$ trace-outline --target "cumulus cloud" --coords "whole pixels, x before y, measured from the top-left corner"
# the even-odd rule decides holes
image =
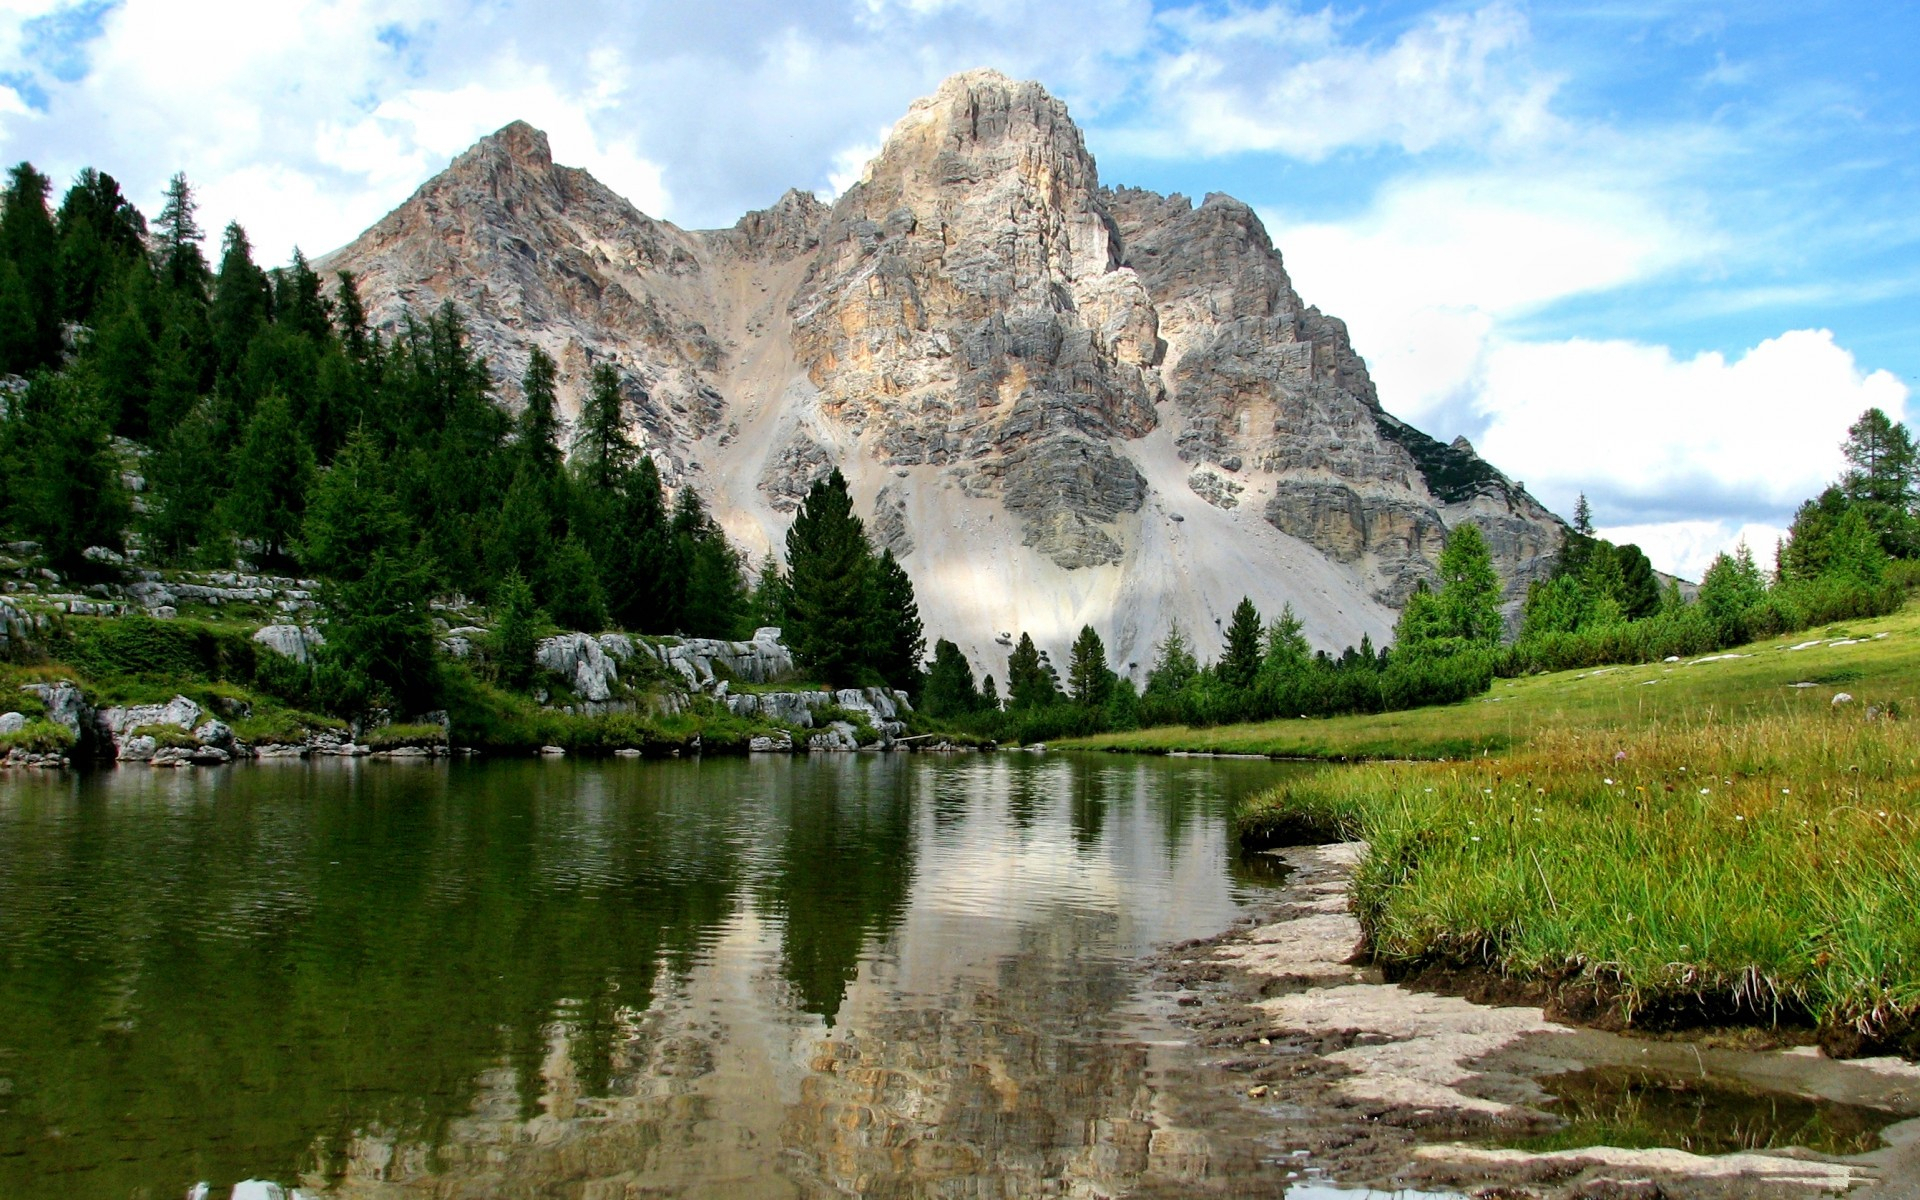
[[[1715,237],[1657,206],[1631,178],[1562,172],[1507,170],[1406,179],[1386,184],[1366,211],[1341,222],[1289,223],[1283,215],[1267,218],[1297,286],[1307,300],[1345,318],[1390,410],[1419,424],[1478,438],[1481,428],[1475,405],[1495,329],[1559,300],[1647,280],[1708,252]]]
[[[1479,403],[1489,422],[1480,449],[1493,460],[1542,483],[1543,498],[1568,506],[1576,492],[1585,490],[1602,520],[1620,523],[1705,516],[1741,520],[1788,512],[1837,476],[1842,465],[1839,448],[1849,424],[1870,406],[1904,419],[1907,387],[1886,371],[1865,371],[1827,330],[1797,330],[1769,339],[1733,359],[1713,351],[1682,359],[1665,347],[1618,341],[1498,342],[1490,353]]]
[[[1142,151],[1179,155],[1274,151],[1312,160],[1346,147],[1394,146],[1416,154],[1451,142],[1530,142],[1557,127],[1548,109],[1557,81],[1531,67],[1521,52],[1530,38],[1527,20],[1517,9],[1499,2],[1474,11],[1433,13],[1385,45],[1349,42],[1331,8],[1305,13],[1283,6],[1176,9],[1159,21],[1181,47],[1154,67],[1150,83],[1162,121],[1149,123],[1132,141]]]

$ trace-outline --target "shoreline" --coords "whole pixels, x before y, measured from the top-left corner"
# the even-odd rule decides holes
[[[1286,880],[1242,923],[1211,937],[1168,946],[1148,964],[1152,983],[1210,1061],[1242,1081],[1243,1102],[1269,1117],[1277,1137],[1305,1151],[1298,1157],[1346,1187],[1519,1190],[1491,1193],[1561,1200],[1597,1195],[1665,1196],[1683,1200],[1850,1195],[1886,1200],[1912,1195],[1899,1181],[1920,1178],[1920,1069],[1899,1060],[1832,1060],[1811,1047],[1757,1050],[1572,1027],[1534,1006],[1481,1003],[1393,983],[1361,958],[1361,925],[1349,910],[1354,876],[1364,843],[1270,850],[1289,871]],[[1599,1069],[1710,1076],[1720,1085],[1786,1097],[1811,1097],[1881,1114],[1894,1143],[1854,1155],[1760,1150],[1703,1155],[1670,1148],[1595,1145],[1542,1150],[1500,1145],[1551,1134],[1560,1121],[1541,1081]]]

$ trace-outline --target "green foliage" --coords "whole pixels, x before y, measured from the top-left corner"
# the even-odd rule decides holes
[[[495,590],[495,624],[492,631],[490,658],[500,685],[522,692],[529,686],[534,672],[537,635],[543,616],[535,606],[532,590],[516,572],[508,575]]]
[[[1233,612],[1227,631],[1218,666],[1219,677],[1228,687],[1244,689],[1252,686],[1258,673],[1262,659],[1263,624],[1259,613],[1249,598],[1244,596]]]
[[[72,748],[76,740],[72,732],[62,725],[46,720],[30,720],[21,729],[8,733],[0,733],[0,758],[4,758],[8,752],[16,748],[39,754],[64,753]]]
[[[43,545],[43,552],[66,569],[84,564],[81,552],[92,546],[118,547],[131,510],[97,393],[83,374],[41,372],[0,425],[0,521]]]
[[[1103,643],[1091,625],[1084,625],[1072,646],[1069,663],[1067,693],[1074,703],[1084,708],[1104,709],[1111,698],[1118,677],[1108,664]]]
[[[755,628],[768,627],[783,627],[791,607],[791,587],[771,549],[763,557],[756,573],[756,580],[748,600],[748,614]]]
[[[800,671],[840,687],[854,682],[865,663],[870,621],[868,597],[873,560],[861,520],[854,514],[845,479],[836,468],[828,477],[814,482],[785,538],[792,596],[793,627],[787,635]]]
[[[621,379],[612,364],[602,363],[593,370],[588,394],[583,403],[575,447],[575,455],[585,479],[596,489],[610,489],[635,463],[636,452],[626,436]]]
[[[940,719],[968,716],[981,711],[984,706],[969,662],[956,644],[946,638],[936,641],[933,661],[926,673],[921,692],[919,711],[930,718]]]
[[[57,363],[61,354],[60,301],[57,283],[58,243],[52,216],[48,208],[49,180],[24,161],[9,170],[7,187],[0,197],[0,268],[0,319],[0,371],[23,374]]]
[[[926,651],[924,632],[911,581],[890,550],[884,548],[874,564],[869,609],[871,623],[869,665],[889,684],[915,695],[920,689],[920,665]]]
[[[313,455],[298,430],[286,398],[271,394],[258,404],[233,462],[232,486],[222,506],[227,528],[256,547],[257,562],[276,565],[290,558],[291,547],[299,531],[314,468]]]
[[[1042,652],[1038,650],[1030,635],[1023,632],[1009,659],[1007,672],[1008,688],[1007,711],[1044,709],[1056,705],[1062,698],[1058,683],[1057,674]]]

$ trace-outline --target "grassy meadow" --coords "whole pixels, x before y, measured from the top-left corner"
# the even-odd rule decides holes
[[[1336,733],[1287,735],[1285,724],[1212,731],[1229,748],[1353,754],[1391,752],[1396,727],[1415,740],[1412,753],[1480,752],[1443,762],[1383,761],[1320,772],[1246,802],[1239,817],[1244,838],[1262,844],[1359,837],[1371,846],[1355,883],[1354,904],[1377,958],[1397,969],[1462,968],[1541,986],[1562,1010],[1645,1027],[1709,1023],[1810,1025],[1836,1053],[1883,1048],[1920,1053],[1920,721],[1920,608],[1826,632],[1821,645],[1792,651],[1775,642],[1736,650],[1747,657],[1545,676],[1497,687],[1494,697],[1464,705],[1355,720],[1297,723],[1340,727]]]
[[[1899,612],[1883,618],[1857,620],[1679,662],[1586,669],[1495,681],[1491,693],[1456,704],[1369,715],[1284,720],[1201,728],[1166,726],[1055,742],[1057,747],[1154,753],[1181,752],[1248,753],[1324,759],[1453,758],[1518,749],[1543,731],[1632,729],[1658,722],[1715,720],[1736,721],[1822,709],[1842,690],[1859,698],[1858,709],[1893,701],[1910,715],[1920,716],[1920,602],[1911,602]]]

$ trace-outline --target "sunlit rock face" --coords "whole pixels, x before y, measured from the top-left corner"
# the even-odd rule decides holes
[[[622,374],[631,427],[674,485],[695,486],[751,556],[778,546],[806,488],[837,465],[848,476],[861,512],[913,577],[930,637],[952,637],[984,671],[1002,669],[998,633],[1028,631],[1058,658],[1083,623],[1095,626],[1120,664],[1149,662],[1152,644],[1176,626],[1205,646],[1243,593],[1268,613],[1291,601],[1315,643],[1330,648],[1388,636],[1399,604],[1433,569],[1448,528],[1466,519],[1483,526],[1513,602],[1557,554],[1564,526],[1462,441],[1443,445],[1386,414],[1342,323],[1301,301],[1257,216],[1243,203],[1105,187],[1067,108],[1038,85],[982,70],[953,77],[904,115],[860,180],[829,206],[797,190],[725,230],[689,232],[642,214],[582,171],[553,164],[544,136],[518,122],[484,140],[324,266],[354,270],[375,320],[390,327],[449,298],[461,310],[511,404],[530,344],[543,345],[561,365],[563,408],[575,412],[593,365],[610,361]]]

